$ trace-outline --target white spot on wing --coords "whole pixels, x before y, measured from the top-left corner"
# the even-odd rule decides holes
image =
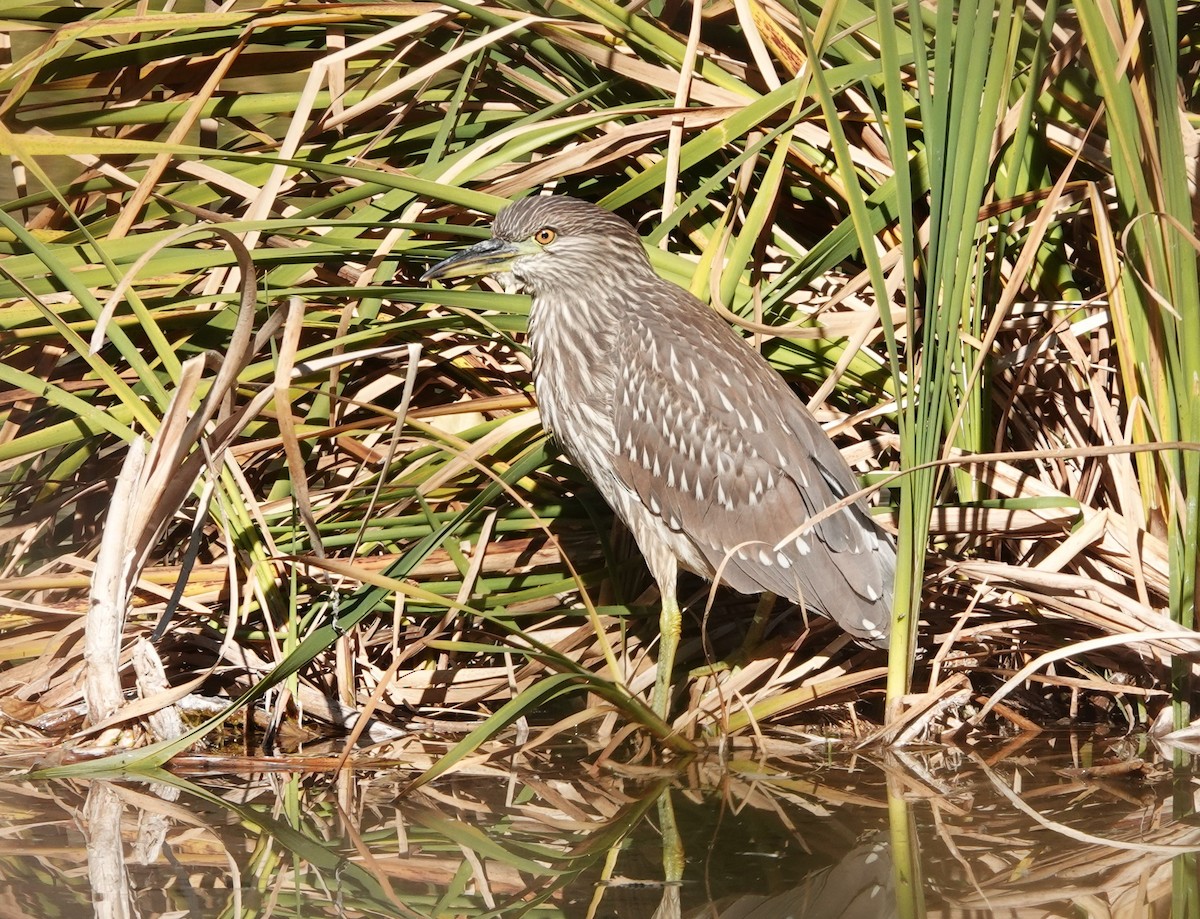
[[[798,536],[795,540],[795,544],[800,555],[802,556],[806,556],[812,551],[806,539],[802,536]]]

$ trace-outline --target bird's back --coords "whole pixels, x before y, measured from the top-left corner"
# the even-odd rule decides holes
[[[701,564],[682,556],[683,565],[749,594],[767,590],[827,614],[860,641],[879,646],[887,644],[895,560],[894,545],[873,521],[864,501],[855,502],[797,535],[809,519],[857,490],[856,479],[836,447],[799,399],[760,355],[706,305],[675,285],[660,281],[619,328],[615,347],[624,358],[612,394],[612,467],[621,483],[654,512],[662,528],[659,538],[676,541],[682,536],[693,545]]]
[[[830,439],[791,390],[758,353],[703,302],[655,274],[633,229],[610,213],[576,200],[551,197],[520,202],[498,218],[496,232],[514,240],[543,226],[550,229],[545,255],[514,263],[513,271],[533,297],[529,328],[537,392],[544,422],[572,461],[584,471],[631,530],[659,582],[672,581],[676,563],[747,593],[772,591],[830,616],[859,641],[882,646],[887,643],[896,554],[890,539],[876,525],[860,500],[799,533],[810,519],[857,490],[855,477]]]

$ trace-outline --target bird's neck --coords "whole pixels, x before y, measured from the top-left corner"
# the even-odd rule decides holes
[[[529,321],[530,345],[536,367],[558,362],[582,368],[598,362],[604,363],[612,348],[616,333],[624,318],[625,308],[606,295],[584,297],[577,289],[562,287],[551,291],[538,291],[533,295]]]
[[[602,412],[610,405],[620,361],[614,360],[612,353],[620,324],[625,318],[620,310],[604,296],[585,299],[576,292],[562,289],[551,292],[538,291],[533,297],[529,320],[529,343],[533,359],[536,394],[546,428],[559,435],[575,426],[565,420],[569,414]],[[563,443],[570,454],[571,444]]]

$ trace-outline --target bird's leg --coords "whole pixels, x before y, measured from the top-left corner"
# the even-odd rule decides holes
[[[726,658],[696,668],[688,674],[693,677],[714,676],[718,673],[737,669],[750,660],[761,641],[764,632],[777,599],[776,595],[770,592],[763,592],[760,596],[754,615],[739,648]]]
[[[765,591],[760,596],[755,612],[742,643],[732,660],[736,664],[740,664],[750,659],[761,640],[777,598],[773,592]]]
[[[681,616],[674,583],[670,583],[670,589],[662,589],[662,607],[660,617],[660,641],[655,684],[651,700],[653,710],[664,720],[668,720],[671,697],[671,678],[681,631]]]

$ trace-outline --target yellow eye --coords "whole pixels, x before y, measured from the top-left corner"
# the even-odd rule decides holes
[[[536,232],[533,237],[536,242],[543,246],[551,244],[557,237],[556,231],[548,227],[544,227]]]

